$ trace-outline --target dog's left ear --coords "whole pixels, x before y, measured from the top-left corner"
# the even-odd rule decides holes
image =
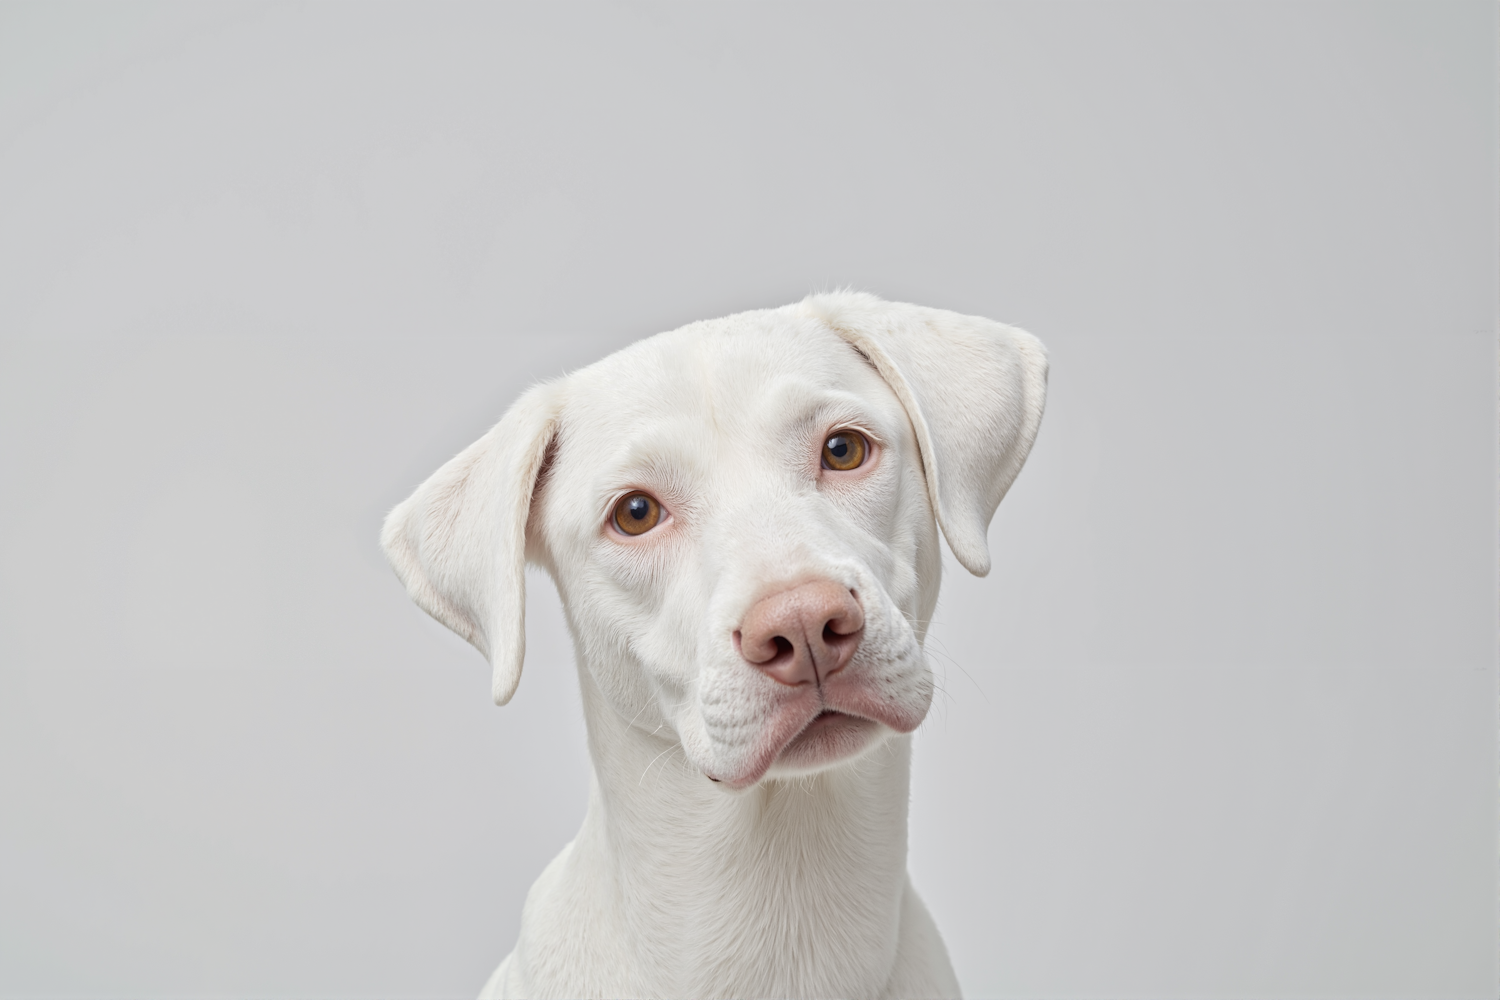
[[[554,435],[561,404],[560,383],[545,383],[526,392],[488,433],[440,468],[407,499],[393,509],[384,522],[380,541],[387,557],[416,604],[483,652],[493,666],[493,696],[497,705],[507,704],[519,683],[524,655],[526,527],[537,480]]]
[[[1045,402],[1047,371],[1046,350],[1032,334],[987,319],[900,303],[889,303],[862,292],[808,296],[800,310],[823,321],[871,361],[899,398],[914,428],[922,456],[930,498],[939,523],[956,557],[972,574],[984,576],[991,568],[986,531],[996,508],[1023,465],[1037,433]]]

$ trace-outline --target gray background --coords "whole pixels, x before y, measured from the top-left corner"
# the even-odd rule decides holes
[[[12,995],[471,995],[513,942],[524,890],[581,821],[588,771],[570,654],[551,586],[532,587],[527,674],[511,707],[492,708],[482,659],[411,606],[375,546],[382,513],[492,422],[523,387],[663,328],[844,285],[1029,327],[1052,350],[1051,398],[1035,452],[989,533],[997,569],[976,581],[952,564],[933,640],[943,691],[916,744],[910,863],[971,996],[1495,996],[1496,974],[1495,564],[1496,14],[1492,4],[485,6],[0,6],[0,993]]]

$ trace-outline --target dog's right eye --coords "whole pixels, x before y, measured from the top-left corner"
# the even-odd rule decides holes
[[[613,518],[614,524],[622,533],[632,536],[641,535],[656,526],[661,521],[661,509],[659,504],[653,497],[643,492],[633,492],[621,498],[614,507]]]

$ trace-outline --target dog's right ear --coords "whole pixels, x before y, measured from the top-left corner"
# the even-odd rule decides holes
[[[387,558],[417,605],[486,654],[493,668],[493,696],[497,705],[508,703],[520,679],[524,653],[526,528],[537,480],[556,430],[561,401],[560,382],[537,385],[524,394],[489,432],[444,465],[386,517],[380,540]]]

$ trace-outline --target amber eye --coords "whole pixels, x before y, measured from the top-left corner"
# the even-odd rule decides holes
[[[659,503],[651,496],[642,492],[633,492],[623,497],[616,503],[613,513],[613,521],[620,531],[631,536],[641,535],[656,526],[661,521],[661,509]]]
[[[865,460],[869,448],[865,439],[860,433],[845,430],[837,432],[827,438],[822,449],[822,468],[840,471],[848,471],[859,467]]]

